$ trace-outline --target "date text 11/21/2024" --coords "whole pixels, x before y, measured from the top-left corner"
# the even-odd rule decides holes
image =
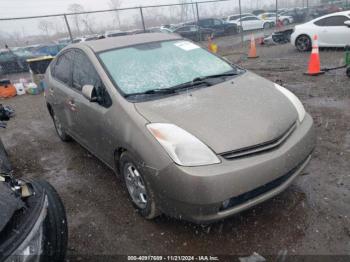
[[[204,256],[129,256],[127,257],[128,261],[219,261],[219,258],[215,256],[208,256],[202,255]]]

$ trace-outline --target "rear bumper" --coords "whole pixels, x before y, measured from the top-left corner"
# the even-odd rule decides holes
[[[311,154],[315,146],[315,136],[312,118],[307,114],[305,119],[282,145],[274,150],[248,157],[232,160],[221,159],[222,163],[215,165],[196,167],[181,167],[173,164],[151,177],[151,182],[162,211],[169,215],[199,223],[207,223],[222,219],[245,210],[278,194],[287,188],[305,167],[311,158]],[[222,202],[230,199],[234,202],[227,208],[222,210]]]

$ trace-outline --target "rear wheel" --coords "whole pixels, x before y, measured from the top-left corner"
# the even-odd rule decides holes
[[[300,35],[302,36],[297,37],[295,44],[298,51],[303,52],[310,51],[312,47],[312,45],[311,38],[309,36],[305,35]]]
[[[54,112],[52,111],[51,113],[54,124],[56,131],[56,132],[61,140],[64,142],[68,142],[72,140],[72,138],[66,133],[65,129],[62,124],[60,120]]]
[[[132,156],[128,152],[123,152],[120,158],[120,170],[125,183],[126,188],[128,192],[130,198],[134,206],[144,218],[149,219],[153,219],[161,214],[157,206],[153,191],[150,185],[145,178]]]

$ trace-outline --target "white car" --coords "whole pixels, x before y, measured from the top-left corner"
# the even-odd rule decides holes
[[[273,22],[275,25],[276,21],[276,13],[264,13],[258,16],[258,17],[263,20]],[[284,24],[282,25],[286,25],[294,23],[294,18],[292,16],[278,15],[278,19]]]
[[[270,22],[262,20],[257,17],[252,15],[253,16],[246,16],[240,19],[239,17],[237,20],[230,21],[229,23],[233,23],[237,25],[237,28],[241,29],[239,30],[243,29],[243,31],[253,30],[260,29],[267,29],[271,27],[272,26]],[[242,23],[242,29],[241,26],[241,21]]]
[[[318,43],[319,47],[344,47],[350,44],[350,11],[343,11],[323,16],[315,19],[309,22],[299,25],[295,26],[294,32],[291,36],[291,43],[296,46],[299,51],[310,51],[312,47],[312,40],[314,35],[318,35]]]
[[[241,18],[248,16],[254,16],[253,14],[249,13],[243,13],[240,15],[241,14],[237,14],[231,15],[224,19],[222,20],[226,20],[229,23],[236,23],[234,22]]]

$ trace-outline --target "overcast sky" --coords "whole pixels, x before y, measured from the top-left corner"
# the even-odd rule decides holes
[[[61,13],[67,12],[68,6],[73,3],[78,3],[82,5],[87,10],[98,10],[111,8],[109,6],[109,0],[0,0],[0,18],[13,17],[32,16],[37,15],[41,15]],[[179,0],[122,0],[122,7],[131,7],[143,5],[165,4],[172,3],[179,3]]]

